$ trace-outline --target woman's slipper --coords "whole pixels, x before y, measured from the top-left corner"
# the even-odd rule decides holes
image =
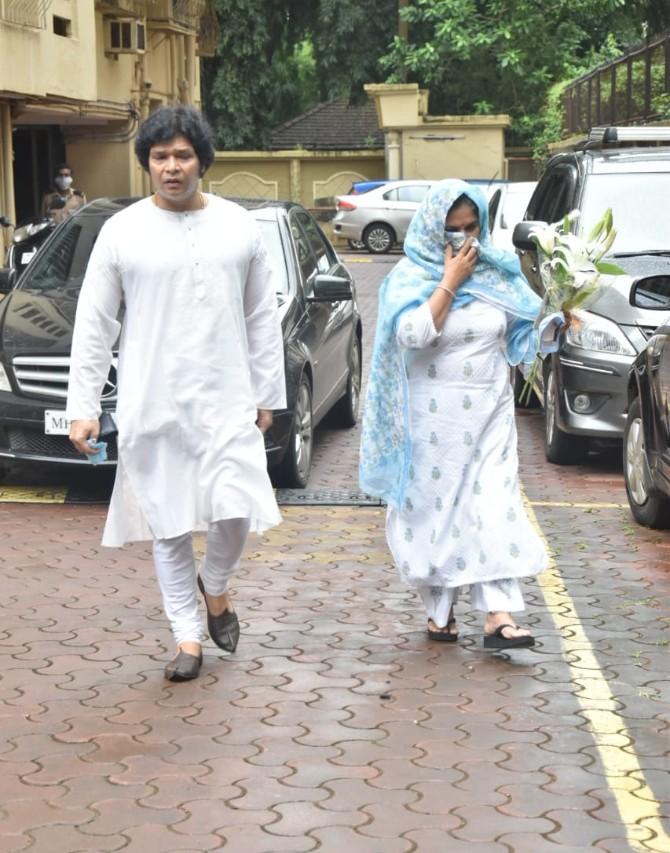
[[[527,648],[535,645],[535,639],[530,635],[526,635],[515,637],[505,637],[503,633],[504,629],[509,628],[513,630],[518,630],[519,626],[507,623],[501,625],[493,632],[489,634],[484,634],[483,643],[484,648],[498,650],[516,648]]]
[[[458,632],[453,633],[447,630],[432,630],[429,626],[427,630],[428,638],[431,640],[441,642],[456,642],[458,639]],[[456,624],[456,618],[450,618],[445,626],[447,629],[451,626]]]

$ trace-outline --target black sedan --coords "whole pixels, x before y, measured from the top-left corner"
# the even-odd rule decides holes
[[[667,528],[670,524],[670,327],[667,323],[657,328],[633,363],[628,380],[628,407],[624,438],[624,475],[629,504],[634,517],[639,523],[654,528]],[[670,276],[658,276],[636,284],[631,293],[631,303],[638,307],[666,312],[670,311]]]
[[[275,413],[274,424],[266,436],[268,464],[277,485],[303,487],[307,484],[311,463],[314,426],[330,411],[332,421],[349,428],[357,422],[360,395],[362,331],[353,279],[312,216],[295,203],[235,199],[254,214],[277,273],[279,288],[277,296],[283,326],[288,408]],[[99,199],[82,208],[55,231],[18,282],[17,286],[0,302],[0,462],[89,464],[70,444],[64,410],[67,393],[71,339],[77,299],[92,246],[105,220],[135,199]],[[114,363],[102,394],[102,408],[113,413],[116,402],[116,372]],[[111,442],[109,466],[116,462],[116,447]]]

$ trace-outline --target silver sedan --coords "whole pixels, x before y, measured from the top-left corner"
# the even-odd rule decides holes
[[[410,221],[433,182],[429,180],[401,180],[391,181],[364,194],[337,196],[337,213],[333,221],[333,229],[335,234],[349,241],[362,242],[368,251],[374,253],[384,253],[404,241]]]

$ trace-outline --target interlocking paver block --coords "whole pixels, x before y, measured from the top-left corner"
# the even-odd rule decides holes
[[[251,539],[232,589],[243,630],[237,653],[227,657],[207,641],[202,676],[192,684],[168,685],[161,671],[173,648],[153,574],[151,549],[142,543],[113,552],[99,547],[103,506],[0,504],[0,577],[3,587],[0,639],[0,817],[13,831],[0,837],[0,851],[190,851],[224,848],[231,853],[322,851],[540,853],[550,849],[627,851],[635,831],[651,839],[655,809],[667,815],[667,652],[670,551],[667,535],[634,526],[627,509],[594,505],[626,502],[619,456],[592,455],[582,467],[548,466],[543,458],[541,414],[530,410],[517,416],[522,482],[556,557],[556,569],[524,585],[527,607],[522,619],[537,635],[535,650],[493,656],[481,649],[482,615],[468,612],[467,594],[457,608],[460,636],[455,646],[428,642],[419,598],[400,582],[384,541],[383,507],[285,507],[283,526]],[[355,490],[359,429],[335,430],[326,422],[315,434],[312,487]],[[364,383],[367,375],[379,280],[390,264],[379,259],[356,266],[365,318]],[[623,826],[611,788],[618,786],[641,817],[638,829]],[[607,712],[608,746],[598,751],[591,732],[596,712]],[[202,553],[204,537],[196,536],[196,551]]]

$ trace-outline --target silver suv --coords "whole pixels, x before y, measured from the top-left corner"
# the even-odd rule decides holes
[[[379,187],[362,194],[338,196],[336,200],[337,213],[333,221],[333,229],[335,234],[351,242],[362,242],[368,251],[374,253],[384,253],[404,241],[410,221],[434,181],[418,180],[390,181]]]
[[[658,325],[667,321],[670,316],[631,305],[631,285],[646,279],[670,277],[670,236],[667,201],[670,196],[670,147],[631,146],[638,138],[649,140],[649,128],[604,128],[593,131],[590,140],[582,150],[559,154],[550,159],[532,197],[524,219],[514,230],[513,241],[521,259],[522,269],[534,289],[543,296],[536,249],[528,234],[536,222],[556,222],[576,208],[580,211],[579,227],[587,233],[607,208],[612,208],[617,237],[609,256],[628,274],[616,278],[588,310],[579,312],[580,323],[561,335],[558,352],[546,358],[535,390],[543,404],[545,416],[545,452],[548,460],[558,464],[575,463],[584,457],[591,439],[622,439],[627,407],[627,379],[630,366]],[[670,128],[660,128],[659,136],[666,132],[670,142]],[[517,376],[517,392],[522,384]]]

